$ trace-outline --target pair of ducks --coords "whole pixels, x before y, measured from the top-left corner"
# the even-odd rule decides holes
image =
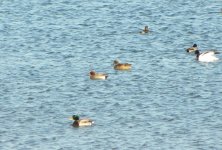
[[[193,53],[193,51],[196,55],[196,59],[199,61],[204,62],[213,62],[218,60],[220,59],[216,57],[215,54],[219,54],[219,52],[214,50],[211,50],[201,53],[200,52],[198,49],[197,44],[195,44],[191,47],[186,49],[186,51],[189,53]]]
[[[113,65],[114,65],[114,69],[117,70],[130,70],[132,66],[131,64],[125,63],[121,63],[117,60],[114,60]],[[90,79],[95,80],[104,80],[108,78],[108,75],[103,73],[98,73],[92,70],[91,72],[90,70],[89,76],[90,74]]]

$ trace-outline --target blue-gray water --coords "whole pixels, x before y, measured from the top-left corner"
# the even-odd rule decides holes
[[[143,150],[222,150],[222,61],[211,63],[200,63],[196,61],[194,55],[185,53],[185,49],[197,43],[201,50],[216,49],[222,52],[222,13],[218,13],[222,7],[222,0],[165,0],[161,1],[151,0],[127,0],[119,1],[115,0],[105,1],[87,0],[83,1],[79,0],[0,0],[0,7],[0,150],[75,150],[102,149],[125,150],[134,149]],[[71,125],[72,121],[67,119],[74,114],[79,114],[82,118],[89,117],[95,121],[95,126],[75,129]],[[112,61],[117,58],[133,65],[133,70],[124,72],[119,72],[112,69]],[[96,71],[110,74],[107,81],[96,81],[90,80],[88,74],[92,66]],[[137,34],[146,24],[153,31],[146,35]],[[222,59],[221,55],[217,56]]]

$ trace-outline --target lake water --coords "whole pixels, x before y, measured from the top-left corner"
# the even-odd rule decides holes
[[[186,53],[185,49],[196,43],[201,50],[214,49],[222,52],[222,13],[218,13],[222,7],[222,0],[186,0],[164,0],[160,1],[152,0],[125,0],[121,1],[115,0],[87,0],[83,1],[77,0],[0,0],[0,7],[0,125],[0,150],[93,150],[97,149],[106,150],[127,150],[131,149],[146,150],[222,150],[222,61],[211,63],[200,63],[195,60],[195,55]],[[96,122],[92,127],[76,128],[71,127],[72,122],[68,118],[77,113],[83,118],[87,117],[92,119]],[[112,66],[112,61],[118,58],[123,62],[131,63],[133,67],[131,71],[115,71]],[[97,71],[109,74],[108,80],[100,81],[90,80],[88,74],[91,68]],[[151,33],[143,35],[138,34],[145,25],[149,26]],[[222,60],[222,55],[217,56]]]

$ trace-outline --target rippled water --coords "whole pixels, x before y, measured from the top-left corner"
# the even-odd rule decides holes
[[[222,0],[211,0],[207,1],[199,0],[158,1],[152,0],[97,1],[93,0],[78,1],[58,0],[54,1],[48,0],[1,0],[0,5],[0,101],[0,150],[23,150],[36,149],[65,150],[106,149],[121,150],[125,149],[176,150],[222,150],[222,62],[208,63],[200,63],[195,60],[195,55],[185,53],[185,48],[190,47],[193,43],[197,43],[201,50],[216,49],[222,52],[222,13],[218,13],[222,7]],[[91,127],[79,128],[73,128],[68,117],[74,114],[78,114],[82,117],[89,117],[95,121],[95,125]],[[133,65],[133,70],[124,72],[119,72],[112,69],[112,61],[117,58]],[[110,74],[107,81],[94,81],[89,79],[88,73],[92,66],[97,72],[104,72]],[[146,25],[153,31],[143,36],[137,33]]]

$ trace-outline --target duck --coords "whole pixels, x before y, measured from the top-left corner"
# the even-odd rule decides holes
[[[197,50],[195,51],[196,57],[196,58],[198,61],[205,62],[213,62],[218,60],[220,59],[216,57],[215,54],[219,54],[219,52],[214,50],[212,50],[201,53],[199,52],[201,51]]]
[[[132,67],[132,65],[127,63],[121,63],[117,60],[114,60],[113,65],[114,65],[114,69],[117,70],[130,70]]]
[[[74,115],[68,119],[73,120],[74,120],[73,124],[72,125],[73,127],[77,127],[90,126],[94,123],[93,120],[89,119],[79,119],[81,118],[77,115]]]
[[[149,32],[148,26],[145,26],[143,30],[139,32],[141,33],[139,34],[145,34]]]
[[[193,44],[193,46],[189,48],[188,48],[185,50],[189,53],[196,52],[194,51],[198,50],[197,44]]]
[[[93,69],[91,72],[90,70],[89,76],[90,74],[90,79],[95,80],[104,80],[108,78],[108,75],[103,73],[96,73]]]

